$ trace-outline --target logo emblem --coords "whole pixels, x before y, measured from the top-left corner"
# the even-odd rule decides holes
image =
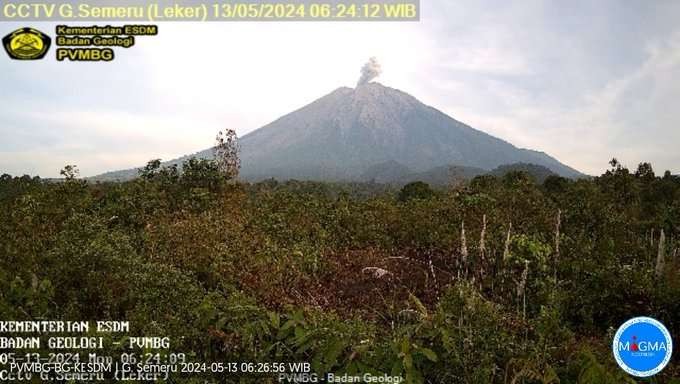
[[[50,37],[35,29],[26,27],[17,30],[4,37],[2,41],[5,49],[8,54],[12,59],[21,60],[38,60],[43,58],[49,50],[51,43]]]
[[[613,344],[613,353],[617,363],[628,374],[639,377],[648,377],[656,374],[663,370],[670,360],[672,352],[672,340],[669,332],[663,324],[651,317],[637,317],[629,320],[620,326],[614,337]]]

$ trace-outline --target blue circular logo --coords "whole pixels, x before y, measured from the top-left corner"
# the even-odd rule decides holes
[[[656,374],[666,367],[670,360],[672,352],[672,340],[669,332],[663,324],[651,317],[635,317],[622,324],[615,334],[612,347],[614,356],[619,366],[630,375],[641,377],[648,377]]]

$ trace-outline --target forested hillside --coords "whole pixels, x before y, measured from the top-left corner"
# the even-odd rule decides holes
[[[426,183],[408,184],[398,191],[379,184],[343,184],[265,181],[255,184],[236,183],[225,178],[216,162],[191,159],[182,172],[151,162],[133,182],[92,184],[78,179],[73,168],[66,169],[64,182],[45,182],[33,177],[0,177],[0,319],[130,320],[136,334],[172,336],[174,351],[194,352],[196,361],[310,361],[316,372],[370,372],[400,374],[412,383],[616,383],[635,382],[616,366],[610,349],[614,329],[632,316],[649,315],[663,322],[674,336],[680,334],[680,178],[671,175],[655,176],[649,163],[630,171],[616,161],[599,177],[574,181],[549,175],[541,185],[522,172],[511,172],[499,178],[487,174],[447,189],[431,189]],[[677,355],[654,382],[679,383],[680,367]],[[233,382],[272,383],[278,381],[267,376],[249,376]]]

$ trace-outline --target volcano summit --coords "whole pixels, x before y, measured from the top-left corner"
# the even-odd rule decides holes
[[[323,180],[361,180],[364,172],[382,164],[396,164],[413,172],[423,172],[442,166],[461,166],[489,170],[505,164],[524,163],[540,165],[559,175],[573,178],[583,175],[542,152],[518,148],[507,142],[482,132],[452,118],[438,110],[422,103],[407,93],[373,82],[364,82],[354,88],[342,87],[240,138],[242,163],[241,178],[248,180],[260,180],[265,178]],[[128,179],[136,175],[136,169],[104,174],[97,179]],[[196,157],[209,158],[213,156],[211,148],[195,154]],[[167,163],[178,164],[185,160],[186,156]]]

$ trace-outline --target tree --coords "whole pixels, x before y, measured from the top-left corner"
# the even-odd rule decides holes
[[[608,163],[612,167],[596,179],[605,194],[622,205],[630,205],[639,199],[640,187],[635,176],[630,172],[628,168],[622,165],[618,160],[614,158]]]
[[[211,160],[192,157],[183,163],[181,180],[185,184],[192,188],[206,188],[211,190],[215,190],[220,186],[221,178],[217,162]]]
[[[639,163],[638,167],[635,173],[635,176],[643,180],[648,182],[654,180],[655,176],[653,169],[651,164],[647,162],[641,162],[643,163]]]
[[[621,171],[623,168],[620,162],[616,158],[612,158],[609,162],[610,166],[611,166],[611,170],[607,171],[607,173],[611,172],[612,173],[616,173],[617,171]]]
[[[401,201],[408,201],[414,199],[419,199],[423,200],[431,198],[435,193],[428,184],[421,181],[417,181],[406,184],[399,193],[398,198]]]
[[[175,184],[179,179],[179,172],[177,164],[162,166],[162,163],[160,159],[154,159],[149,161],[144,168],[139,169],[138,173],[141,179],[148,181],[151,181],[168,184]]]
[[[238,138],[234,130],[229,129],[224,132],[220,131],[216,137],[216,144],[214,148],[214,157],[220,173],[230,180],[237,177],[241,166],[239,155],[240,151],[240,147],[238,142]]]
[[[75,179],[79,177],[80,173],[77,166],[75,165],[67,165],[60,171],[60,175],[64,176],[65,180],[69,181]]]
[[[161,166],[161,159],[153,159],[148,162],[146,166],[138,171],[140,177],[146,180],[150,180],[154,178]]]
[[[543,185],[546,191],[551,194],[562,193],[566,191],[569,185],[569,180],[563,177],[556,175],[550,175],[544,181]]]

